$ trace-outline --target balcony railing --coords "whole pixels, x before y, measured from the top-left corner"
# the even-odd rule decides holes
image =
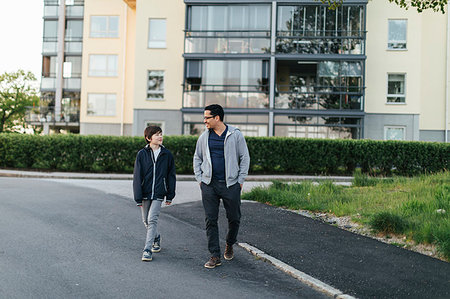
[[[303,54],[341,54],[364,55],[365,32],[359,31],[352,32],[346,31],[323,31],[319,32],[315,31],[277,31],[276,48],[276,53]]]
[[[31,124],[37,124],[50,123],[60,125],[67,125],[74,126],[79,125],[79,119],[80,113],[79,108],[75,107],[61,107],[61,114],[58,116],[55,115],[55,111],[54,107],[27,107],[27,109],[25,117],[25,121]]]
[[[358,86],[322,86],[320,85],[302,86],[277,85],[277,89],[275,99],[275,108],[280,109],[315,110],[362,110],[363,96],[364,87]]]
[[[270,53],[270,31],[231,30],[229,31],[187,31],[185,34],[185,53],[209,53],[232,54],[253,54]]]

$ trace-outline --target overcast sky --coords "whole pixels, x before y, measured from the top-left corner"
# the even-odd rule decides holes
[[[40,81],[42,57],[41,54],[42,47],[43,25],[43,0],[0,0],[0,73],[15,71],[21,69],[33,72]]]

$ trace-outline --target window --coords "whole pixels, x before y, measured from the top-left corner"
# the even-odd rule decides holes
[[[270,30],[270,6],[266,5],[227,5],[195,6],[190,7],[190,12],[188,28],[194,31],[201,30],[199,31],[219,30],[217,31],[228,30]]]
[[[150,19],[149,22],[149,34],[148,47],[151,48],[165,48],[166,46],[166,20],[164,19]]]
[[[89,76],[98,77],[114,77],[118,75],[117,55],[90,55],[89,64]]]
[[[388,20],[388,49],[393,50],[404,50],[406,49],[407,41],[407,20]]]
[[[157,126],[161,128],[164,134],[165,128],[165,123],[164,121],[154,120],[147,120],[144,122],[144,126],[146,127],[151,126]]]
[[[44,39],[56,39],[57,37],[58,30],[57,25],[58,27],[58,21],[53,21],[45,20],[44,23]]]
[[[388,78],[387,99],[387,103],[405,103],[405,74],[388,74]]]
[[[87,113],[88,116],[115,116],[116,112],[116,94],[99,94],[91,93],[93,94],[88,94]]]
[[[81,41],[83,36],[83,21],[75,20],[68,20],[66,21],[65,40],[68,41]]]
[[[155,100],[163,99],[164,97],[164,71],[148,71],[148,84],[147,95],[147,99],[151,100]]]
[[[406,128],[401,126],[385,126],[384,129],[384,139],[387,140],[405,140],[405,134]]]
[[[90,38],[115,38],[119,36],[119,16],[91,16],[90,31]]]

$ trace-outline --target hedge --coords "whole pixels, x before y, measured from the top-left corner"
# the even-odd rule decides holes
[[[336,140],[269,137],[246,137],[251,158],[250,173],[281,174],[297,174],[334,175],[351,174],[358,166],[363,173],[385,175],[415,175],[423,173],[433,173],[449,169],[450,144],[433,142],[355,140]],[[85,135],[53,135],[47,136],[12,134],[0,134],[0,167],[66,171],[128,173],[132,173],[135,157],[138,150],[145,146],[144,137],[83,136]],[[178,174],[192,174],[192,162],[197,136],[166,136],[163,144],[174,154]]]

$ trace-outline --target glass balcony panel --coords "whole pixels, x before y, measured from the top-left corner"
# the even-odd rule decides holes
[[[63,80],[63,88],[66,89],[77,89],[75,90],[81,89],[81,78],[68,78]]]
[[[208,92],[204,93],[205,106],[207,106],[213,104],[218,104],[224,107],[226,107],[226,93],[222,92]]]
[[[249,53],[270,53],[270,39],[256,38],[251,38],[253,39],[249,39],[250,46],[249,47]]]
[[[77,54],[77,53],[81,54],[82,52],[82,42],[65,42],[65,52],[68,53]]]
[[[184,135],[200,135],[205,129],[205,125],[203,124],[194,124],[190,123],[192,124],[185,124],[184,127]]]
[[[195,107],[204,107],[204,100],[203,98],[204,94],[203,92],[199,92],[192,91],[190,92],[185,92],[184,97],[184,107],[192,108]]]
[[[227,98],[226,107],[231,108],[246,108],[247,106],[247,99],[245,95],[245,93],[241,93],[237,92],[238,93],[233,92],[229,92],[228,94],[227,92]]]
[[[41,79],[41,89],[55,89],[56,87],[56,78],[45,78],[45,77]]]
[[[43,48],[42,50],[43,54],[54,53],[58,52],[57,51],[57,43],[55,42],[43,42]]]

